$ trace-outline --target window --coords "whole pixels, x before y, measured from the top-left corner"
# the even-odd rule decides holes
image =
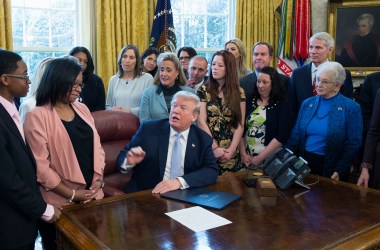
[[[194,47],[198,53],[205,56],[209,60],[210,60],[214,52],[223,48],[225,42],[234,37],[235,13],[235,0],[172,0],[171,4],[173,12],[174,26],[176,30],[177,48],[188,46]]]
[[[80,38],[79,31],[77,27],[81,27],[79,23],[79,0],[12,0],[12,18],[13,40],[14,51],[20,54],[28,66],[29,72],[33,80],[33,75],[40,60],[46,57],[59,57],[63,55],[67,55],[68,51],[73,47],[80,42]]]

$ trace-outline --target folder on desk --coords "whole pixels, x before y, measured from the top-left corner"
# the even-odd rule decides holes
[[[224,192],[203,188],[195,188],[191,189],[177,190],[161,194],[161,197],[172,199],[189,203],[209,208],[221,210],[234,201],[239,199],[241,196],[235,194]]]

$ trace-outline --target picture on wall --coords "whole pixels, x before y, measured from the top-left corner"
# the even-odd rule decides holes
[[[365,75],[374,71],[379,71],[380,67],[380,1],[371,1],[371,4],[366,1],[344,1],[344,0],[338,3],[335,0],[330,2],[329,10],[328,31],[335,37],[335,52],[333,60],[337,61],[350,70],[356,75],[360,74]]]

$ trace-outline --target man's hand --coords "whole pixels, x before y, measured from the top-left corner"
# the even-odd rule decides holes
[[[331,179],[336,180],[340,181],[339,180],[339,176],[338,172],[334,172],[332,176],[331,175]]]
[[[197,83],[196,84],[195,79],[190,79],[186,82],[186,86],[191,87],[189,88],[194,88]]]
[[[54,209],[54,213],[52,217],[49,221],[46,222],[49,223],[53,223],[57,221],[60,217],[62,213],[62,211],[61,213],[62,207],[59,205],[53,205]]]
[[[146,154],[144,150],[139,146],[140,147],[135,147],[130,149],[128,152],[126,156],[127,162],[127,164],[131,165],[140,163],[145,157]]]
[[[360,176],[357,182],[357,185],[360,186],[367,188],[368,186],[369,175],[368,168],[362,168]]]
[[[180,181],[176,178],[175,179],[162,181],[156,185],[152,192],[154,194],[162,194],[171,191],[179,189],[181,186],[181,185]]]

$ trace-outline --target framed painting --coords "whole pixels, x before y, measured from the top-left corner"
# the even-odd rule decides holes
[[[350,70],[353,77],[361,77],[380,70],[380,0],[363,1],[359,0],[330,0],[328,10],[328,31],[335,39],[335,51],[330,59],[341,63],[346,69]]]

